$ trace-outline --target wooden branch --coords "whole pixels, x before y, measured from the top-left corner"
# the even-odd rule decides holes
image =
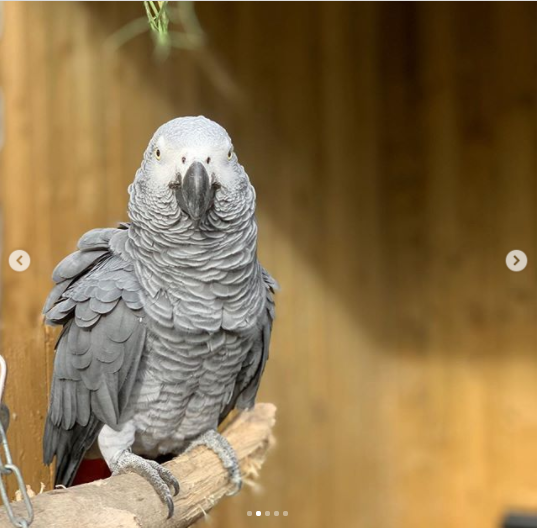
[[[165,464],[178,479],[181,485],[180,495],[175,499],[175,516],[166,521],[167,510],[149,484],[138,475],[126,474],[66,489],[58,489],[35,496],[32,500],[34,511],[34,521],[31,528],[183,528],[191,525],[218,503],[220,499],[233,490],[227,474],[217,456],[205,447],[198,447],[188,454],[180,456]],[[267,451],[272,442],[272,429],[274,425],[276,408],[271,404],[259,403],[250,411],[240,413],[225,428],[223,433],[234,448],[239,459],[244,479],[248,479],[256,476],[265,459]],[[10,526],[3,507],[0,511],[0,526]],[[23,506],[19,503],[13,503],[16,514],[22,514]]]

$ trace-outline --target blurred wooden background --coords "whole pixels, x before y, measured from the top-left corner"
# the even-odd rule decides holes
[[[141,3],[10,3],[3,4],[3,33],[0,39],[0,86],[4,94],[5,142],[0,161],[2,240],[1,320],[2,351],[11,367],[5,396],[14,416],[9,434],[15,460],[34,489],[51,478],[41,463],[41,437],[55,337],[41,325],[40,310],[49,288],[52,269],[86,230],[126,220],[127,189],[154,128],[174,116],[202,113],[224,124],[234,138],[238,153],[258,190],[261,260],[281,283],[274,342],[259,400],[278,404],[277,448],[263,470],[259,495],[247,490],[214,510],[213,526],[243,528],[251,526],[418,528],[492,527],[507,506],[537,507],[537,377],[536,248],[537,9],[534,3],[424,4],[326,4],[206,3],[196,6],[209,43],[204,51],[178,51],[166,63],[155,63],[149,36],[139,37],[113,53],[105,40],[122,25],[142,14]],[[515,247],[528,253],[529,267],[518,275],[507,270],[504,256]],[[18,274],[7,266],[7,256],[18,247],[28,251],[33,261],[28,271]],[[247,518],[247,510],[288,510],[289,517]]]

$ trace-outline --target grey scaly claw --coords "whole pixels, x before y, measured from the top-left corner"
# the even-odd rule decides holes
[[[170,489],[173,488],[173,495],[176,496],[180,493],[180,487],[179,483],[177,479],[170,470],[161,465],[157,462],[153,460],[146,460],[159,474],[162,479],[167,484]]]
[[[166,496],[165,500],[168,510],[167,520],[168,519],[170,519],[174,514],[174,505],[172,497],[168,495],[169,496]]]
[[[180,487],[177,480],[170,471],[154,461],[145,459],[128,451],[124,451],[115,460],[111,462],[110,467],[113,475],[125,473],[135,473],[143,477],[153,488],[161,500],[167,505],[168,511],[168,519],[172,517],[174,513],[174,505],[171,493],[172,486],[174,490],[174,495],[178,495]]]
[[[234,484],[235,488],[229,495],[234,495],[239,492],[242,486],[242,480],[240,466],[235,451],[226,438],[225,438],[215,430],[209,430],[193,440],[184,452],[186,453],[198,446],[205,446],[212,450],[220,459],[224,467],[228,471],[231,482]]]

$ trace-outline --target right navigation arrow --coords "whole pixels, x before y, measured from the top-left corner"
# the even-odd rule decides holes
[[[507,266],[511,271],[515,272],[519,272],[525,269],[527,265],[528,259],[526,255],[523,251],[519,250],[512,250],[507,254],[505,262]]]

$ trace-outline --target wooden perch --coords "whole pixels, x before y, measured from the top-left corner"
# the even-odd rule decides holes
[[[179,480],[181,487],[180,495],[175,498],[175,516],[166,521],[167,510],[149,484],[138,475],[126,474],[67,489],[57,489],[33,497],[34,520],[30,528],[183,528],[191,525],[217,504],[220,499],[233,490],[226,471],[215,454],[203,447],[198,447],[189,453],[178,457],[165,464]],[[223,434],[235,449],[240,463],[244,479],[255,477],[264,461],[271,442],[276,408],[271,404],[259,403],[250,411],[240,413],[225,427]],[[11,526],[2,507],[0,511],[0,527]],[[16,514],[23,514],[23,505],[15,502],[14,509]]]

